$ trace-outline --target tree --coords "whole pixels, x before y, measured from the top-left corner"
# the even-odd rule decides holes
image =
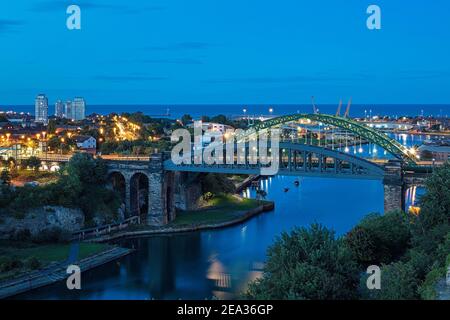
[[[443,166],[435,168],[431,177],[426,180],[426,194],[420,199],[421,205],[421,213],[417,218],[416,225],[419,227],[415,230],[419,233],[425,234],[434,227],[444,224],[450,224],[450,162],[447,161]]]
[[[187,114],[186,114],[182,116],[181,119],[182,124],[185,125],[192,121],[192,119],[191,115]]]
[[[54,119],[50,120],[49,121],[47,128],[47,132],[50,134],[55,134],[57,128],[56,124],[56,120],[52,120]]]
[[[87,153],[76,153],[69,161],[66,167],[66,170],[69,176],[75,176],[80,180],[83,185],[88,186],[94,183],[97,184],[102,184],[106,183],[107,177],[107,169],[106,164],[103,159],[100,158],[94,159],[92,155]]]
[[[405,252],[409,245],[410,239],[410,230],[406,215],[402,212],[391,212],[384,215],[375,214],[371,214],[367,216],[345,236],[345,242],[356,258],[361,265],[366,266],[373,264],[389,263],[395,259],[400,257]]]
[[[214,194],[229,193],[235,193],[235,186],[231,180],[224,175],[212,173],[208,173],[206,174],[200,175],[200,181],[202,188],[202,193],[210,192]]]
[[[0,176],[1,184],[3,185],[10,186],[11,182],[11,177],[9,171],[7,169],[3,169]]]
[[[341,240],[336,240],[333,232],[318,224],[314,224],[309,228],[296,228],[289,234],[283,233],[268,250],[268,258],[264,270],[263,277],[250,284],[249,288],[246,294],[247,298],[258,299],[349,299],[356,298],[359,279],[359,271],[350,251],[347,247],[343,245]]]
[[[32,168],[34,171],[38,171],[38,170],[41,165],[41,163],[40,159],[34,156],[32,156],[27,159],[23,160],[22,164],[25,166]]]

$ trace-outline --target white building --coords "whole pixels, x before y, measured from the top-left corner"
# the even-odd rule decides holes
[[[235,129],[231,126],[218,123],[206,122],[199,120],[200,121],[195,121],[191,126],[190,124],[191,127],[196,126],[201,126],[203,131],[218,132],[222,133],[222,134],[226,133],[227,130],[233,130]]]
[[[220,123],[206,122],[200,121],[193,121],[195,122],[187,127],[202,127],[202,134],[201,138],[202,146],[204,147],[215,141],[222,141],[224,134],[229,130],[235,130],[232,126],[221,124]]]
[[[45,124],[49,123],[48,122],[48,101],[47,97],[43,94],[40,94],[36,97],[35,102],[35,122],[39,122]]]
[[[75,136],[74,139],[77,145],[78,149],[85,150],[96,150],[96,140],[95,138],[91,136],[79,135],[80,136]]]

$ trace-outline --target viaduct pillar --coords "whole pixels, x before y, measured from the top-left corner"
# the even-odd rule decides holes
[[[383,180],[384,190],[384,212],[386,213],[392,211],[401,210],[405,210],[405,187],[403,179],[402,168],[401,162],[396,160],[390,160],[385,166],[386,173]]]
[[[198,179],[199,175],[198,173],[180,172],[174,172],[174,189],[175,195],[174,204],[176,208],[185,211],[194,210],[198,209],[198,201],[202,195],[202,187]]]
[[[149,191],[148,198],[149,208],[147,216],[147,225],[158,226],[167,224],[175,218],[174,202],[174,198],[173,194],[174,192],[173,179],[174,181],[173,173],[164,171],[163,164],[164,159],[162,154],[154,154],[150,156],[149,169]]]

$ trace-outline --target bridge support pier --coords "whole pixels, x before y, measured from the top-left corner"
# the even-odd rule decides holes
[[[164,225],[175,219],[174,200],[174,186],[174,173],[164,171],[163,166],[163,159],[162,154],[155,154],[150,157],[149,170],[149,208],[147,216],[147,225],[156,226]]]
[[[403,178],[401,163],[397,161],[390,161],[385,167],[386,173],[385,177],[383,181],[384,189],[384,211],[385,213],[398,210],[405,210],[405,186]]]
[[[185,211],[194,210],[198,209],[198,201],[202,195],[202,188],[200,184],[197,179],[199,175],[198,173],[180,172],[174,172],[174,188],[175,204],[174,202],[176,208]]]

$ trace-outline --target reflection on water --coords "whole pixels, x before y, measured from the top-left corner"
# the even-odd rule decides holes
[[[420,198],[425,192],[425,188],[416,186],[410,186],[405,192],[405,206],[406,210],[408,210],[413,207],[420,207]]]
[[[372,143],[363,144],[357,143],[356,145],[345,148],[338,148],[338,150],[352,154],[356,156],[361,156],[365,158],[378,159],[391,159],[394,157],[388,153],[382,148]],[[394,139],[404,146],[407,147],[411,147],[423,144],[424,140],[431,139],[432,137],[428,135],[412,135],[404,133],[389,133],[388,136]]]

